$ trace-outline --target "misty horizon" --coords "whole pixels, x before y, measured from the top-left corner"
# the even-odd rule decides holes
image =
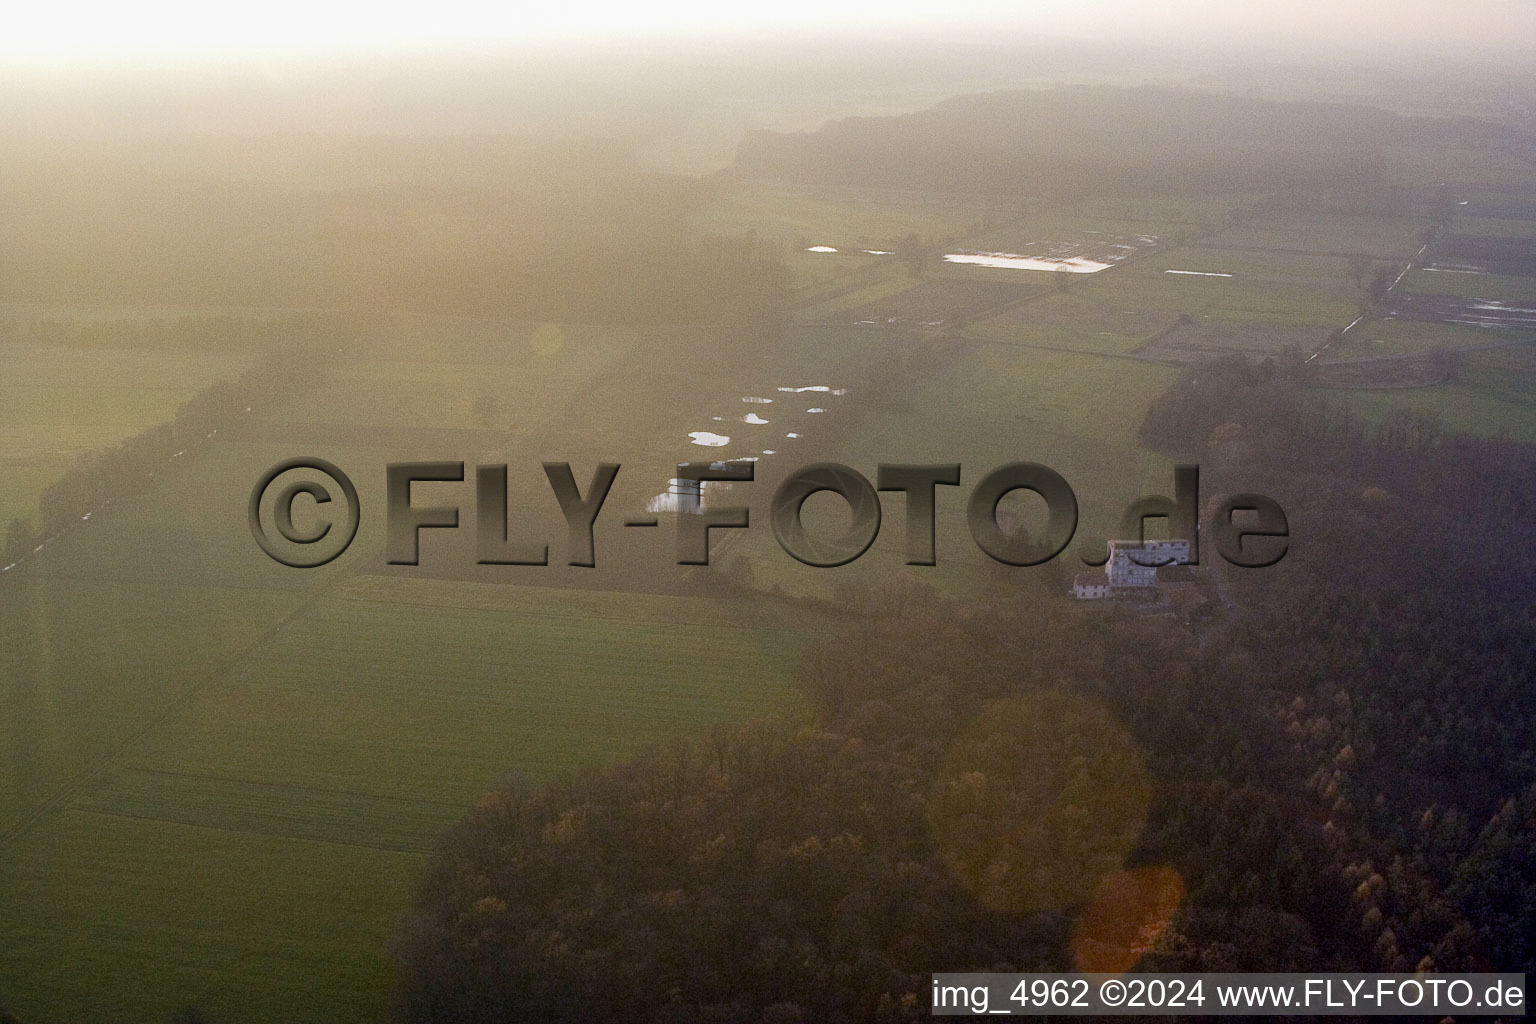
[[[1525,0],[1378,0],[1349,4],[1252,0],[1238,4],[1201,0],[1082,0],[1072,5],[1036,0],[965,0],[959,3],[879,3],[874,0],[741,6],[679,0],[643,8],[608,2],[494,12],[480,5],[434,4],[430,16],[354,2],[264,5],[260,9],[216,8],[170,0],[126,7],[96,1],[38,6],[17,13],[0,41],[0,54],[14,71],[37,73],[204,65],[228,61],[274,62],[407,60],[439,53],[550,59],[606,49],[675,52],[732,51],[836,43],[1008,46],[1054,42],[1197,51],[1221,48],[1234,55],[1302,58],[1310,54],[1368,62],[1407,55],[1525,61],[1536,46],[1536,4]]]

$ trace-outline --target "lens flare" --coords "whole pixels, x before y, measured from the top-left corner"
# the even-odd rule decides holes
[[[1092,901],[1077,920],[1070,944],[1076,970],[1087,973],[1121,973],[1130,970],[1142,956],[1151,950],[1170,925],[1186,893],[1184,881],[1177,871],[1168,866],[1153,866],[1113,872],[1102,880]]]
[[[1144,826],[1152,788],[1140,749],[1100,702],[1062,691],[1046,691],[990,703],[954,741],[930,795],[926,816],[937,848],[951,871],[984,905],[996,910],[1025,913],[1069,907],[1092,898],[1104,878],[1120,869]]]

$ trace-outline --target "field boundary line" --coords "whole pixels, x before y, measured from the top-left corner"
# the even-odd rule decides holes
[[[383,852],[424,857],[430,854],[437,840],[435,836],[426,849],[366,843],[339,839],[303,836],[260,829],[216,825],[92,808],[78,808],[78,813],[136,821],[151,822],[163,825],[175,825],[209,831],[259,836],[305,843],[315,843],[355,849],[365,849]]]
[[[4,850],[50,813],[58,809],[107,771],[127,753],[170,719],[195,703],[209,689],[255,650],[275,638],[277,634],[310,609],[352,573],[348,570],[337,570],[331,578],[316,585],[307,597],[299,601],[295,608],[238,650],[219,660],[200,681],[193,684],[120,742],[110,751],[87,766],[74,778],[11,826],[0,832],[0,850]]]
[[[349,789],[332,789],[288,783],[269,782],[208,772],[179,771],[159,768],[127,768],[126,772],[182,778],[226,782],[311,793],[320,793],[376,800],[398,802],[432,807],[461,808],[467,805],[443,801],[425,800],[409,797],[370,793]]]

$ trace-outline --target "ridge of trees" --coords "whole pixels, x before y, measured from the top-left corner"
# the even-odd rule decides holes
[[[931,189],[989,194],[1083,195],[1122,190],[1188,192],[1274,192],[1315,187],[1333,191],[1359,190],[1371,183],[1389,186],[1382,171],[1389,154],[1410,139],[1416,144],[1477,145],[1496,137],[1496,127],[1472,121],[1406,117],[1366,106],[1277,101],[1161,87],[1064,86],[1053,89],[1015,90],[954,97],[923,111],[902,116],[846,118],[805,133],[750,132],[739,149],[735,172],[745,176],[827,185]]]
[[[326,315],[282,320],[256,328],[244,323],[234,330],[248,337],[263,337],[267,344],[256,362],[235,379],[215,382],[179,408],[172,420],[148,428],[103,451],[85,454],[39,497],[37,521],[20,517],[9,523],[0,550],[0,562],[11,564],[24,558],[38,546],[109,503],[141,491],[176,453],[186,451],[211,438],[217,431],[234,427],[252,410],[268,406],[286,397],[352,341],[360,325],[354,318]]]

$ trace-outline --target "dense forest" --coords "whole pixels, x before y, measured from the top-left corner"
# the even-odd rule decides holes
[[[1240,453],[1244,480],[1283,499],[1293,527],[1293,555],[1272,570],[1224,570],[1232,608],[1192,627],[1129,607],[1083,606],[999,572],[985,601],[941,601],[914,580],[894,580],[802,664],[812,711],[806,719],[726,731],[546,789],[515,784],[490,796],[443,841],[398,939],[397,1021],[892,1022],[926,1019],[928,972],[983,970],[1535,970],[1536,712],[1528,694],[1536,640],[1528,518],[1536,455],[1520,445],[1443,434],[1430,422],[1399,419],[1375,428],[1303,399],[1304,367],[1250,366],[1240,360],[1193,370],[1151,410],[1144,436],[1171,453],[1203,452],[1215,489]]]
[[[1415,145],[1475,146],[1496,140],[1496,129],[1476,122],[1409,118],[1370,108],[1335,104],[1286,102],[1149,87],[1138,89],[1064,87],[1051,90],[1008,91],[952,98],[921,112],[900,117],[844,119],[809,133],[754,132],[742,142],[735,170],[744,176],[822,185],[936,189],[973,193],[1058,195],[1124,191],[1213,192],[1282,191],[1299,187],[1348,188],[1380,180],[1383,158],[1412,140]]]

